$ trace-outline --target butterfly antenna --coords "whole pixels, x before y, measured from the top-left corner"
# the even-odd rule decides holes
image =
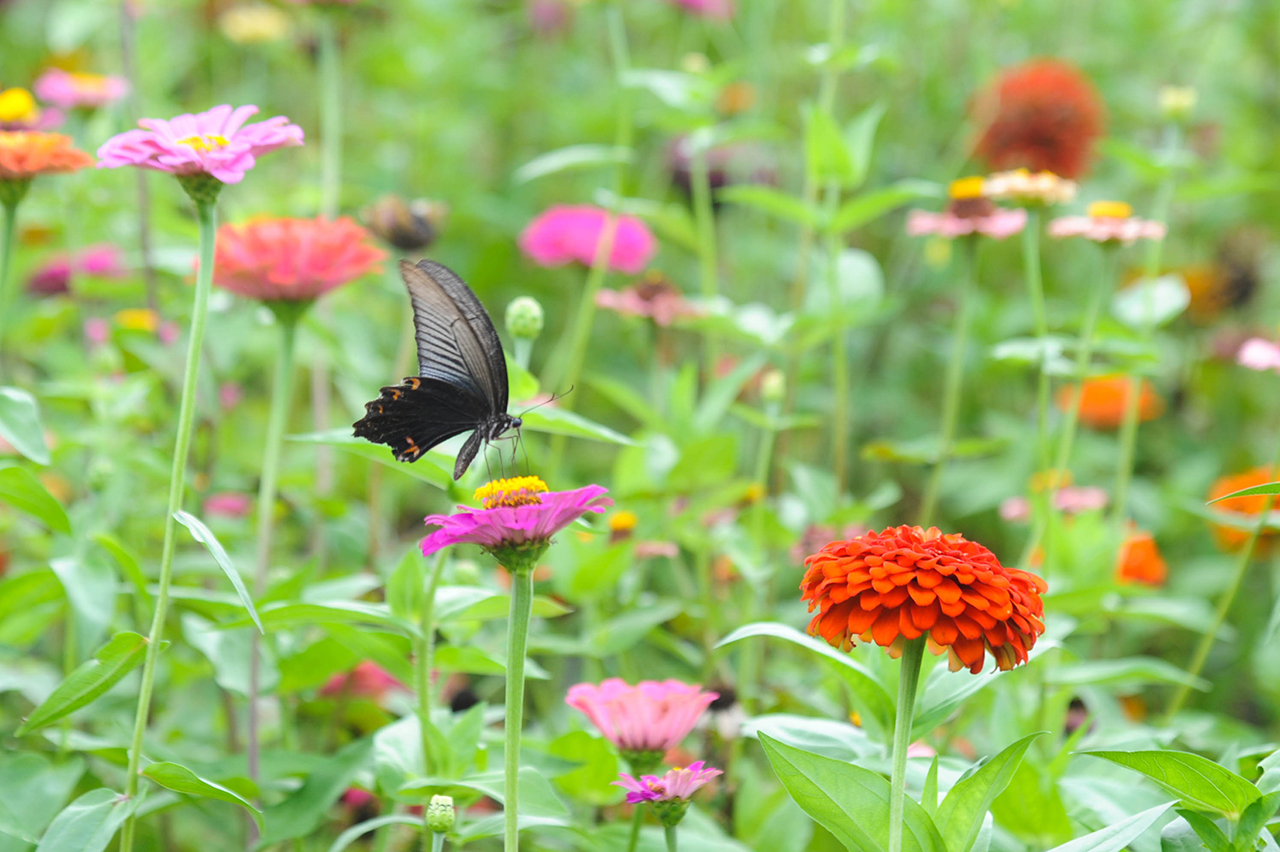
[[[525,414],[538,408],[553,403],[567,395],[573,391],[575,386],[571,386],[570,388],[562,393],[554,394],[549,398],[530,407],[519,413],[521,417]]]

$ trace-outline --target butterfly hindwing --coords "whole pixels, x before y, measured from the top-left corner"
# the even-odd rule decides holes
[[[400,385],[384,387],[379,398],[366,404],[366,416],[354,424],[355,435],[377,443],[389,444],[397,461],[415,462],[426,451],[450,437],[475,429],[486,415],[486,404],[452,384],[431,378],[408,377]]]

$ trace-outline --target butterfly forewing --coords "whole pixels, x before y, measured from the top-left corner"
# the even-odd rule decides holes
[[[398,461],[414,461],[433,446],[451,437],[476,428],[476,424],[486,416],[486,405],[475,397],[461,392],[456,386],[433,379],[408,377],[399,385],[382,388],[380,398],[366,404],[366,416],[354,425],[356,436],[391,447]]]

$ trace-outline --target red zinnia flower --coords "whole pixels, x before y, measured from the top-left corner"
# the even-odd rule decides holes
[[[266,301],[303,301],[312,299],[374,271],[386,254],[373,244],[368,233],[348,217],[343,217],[333,221],[323,219],[263,218],[240,225],[225,225],[219,228],[214,269],[214,284],[241,295]]]
[[[938,655],[946,647],[952,672],[967,666],[972,673],[980,673],[988,650],[1002,671],[1027,661],[1029,652],[1044,629],[1041,594],[1048,590],[1044,579],[1024,571],[1005,568],[988,549],[957,534],[944,535],[936,528],[925,529],[905,525],[828,544],[805,561],[808,569],[801,585],[802,599],[810,601],[810,611],[819,610],[808,627],[810,634],[819,634],[831,645],[848,649],[860,639],[886,647],[896,657],[905,641],[928,635],[929,650]]]
[[[1027,168],[1036,171],[1050,171],[1060,176],[1075,179],[1088,170],[1094,141],[1102,135],[1104,110],[1093,86],[1075,66],[1058,60],[1040,59],[1007,69],[993,87],[978,97],[978,111],[984,130],[976,145],[976,154],[988,162],[993,169]]]

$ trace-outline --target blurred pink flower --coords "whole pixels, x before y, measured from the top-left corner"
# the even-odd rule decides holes
[[[917,741],[910,744],[907,751],[908,758],[931,758],[937,755],[937,751],[926,743],[922,741]]]
[[[368,232],[347,216],[331,221],[324,219],[269,218],[253,220],[241,225],[225,225],[219,228],[214,267],[214,285],[241,295],[266,301],[302,301],[312,299],[376,270],[386,253],[374,244]]]
[[[76,258],[75,263],[79,270],[85,274],[102,277],[119,277],[126,273],[123,256],[119,248],[110,244],[98,244],[82,250]]]
[[[71,259],[63,255],[51,259],[32,273],[27,282],[27,289],[32,295],[41,296],[61,295],[68,292],[73,270]]]
[[[182,175],[208,174],[224,183],[238,183],[255,164],[258,156],[286,146],[303,145],[303,130],[281,115],[246,126],[245,121],[258,112],[258,107],[250,105],[234,109],[228,105],[221,105],[201,113],[180,115],[171,120],[141,119],[138,124],[144,129],[127,131],[110,139],[98,149],[99,166],[108,168],[132,165]]]
[[[667,541],[645,540],[636,543],[633,552],[636,559],[643,559],[663,557],[674,559],[679,555],[679,548],[676,543]]]
[[[1055,509],[1065,514],[1079,514],[1104,508],[1109,500],[1107,492],[1103,489],[1093,486],[1066,486],[1055,492],[1053,500]],[[1013,496],[1002,501],[999,508],[1000,517],[1007,522],[1022,522],[1028,520],[1031,514],[1030,500],[1022,496]]]
[[[242,386],[235,382],[225,382],[220,385],[218,395],[220,407],[224,410],[229,410],[233,408],[242,400],[244,395]]]
[[[542,37],[554,36],[566,31],[573,20],[573,6],[566,0],[527,0],[526,13],[530,27],[534,33]]]
[[[88,248],[73,256],[59,255],[51,259],[33,273],[28,280],[28,289],[33,295],[42,296],[57,295],[69,292],[73,275],[78,272],[101,277],[118,277],[125,273],[120,250],[113,245],[103,244]]]
[[[389,692],[393,690],[409,691],[405,685],[371,660],[364,660],[354,666],[350,672],[334,674],[319,691],[321,696],[330,697],[344,695],[380,700]]]
[[[360,809],[368,806],[374,803],[375,799],[372,793],[357,787],[350,787],[344,792],[340,798],[341,803],[345,806],[352,809]]]
[[[718,697],[718,693],[702,691],[700,687],[673,680],[659,681],[643,681],[633,687],[619,678],[610,678],[598,684],[580,683],[569,688],[565,703],[585,714],[598,729],[622,752],[666,752],[680,743],[692,730],[705,709]]]
[[[731,18],[734,11],[734,0],[670,0],[668,1],[702,17],[724,20]]]
[[[1117,242],[1129,244],[1139,239],[1162,240],[1166,233],[1166,226],[1162,223],[1131,216],[1132,208],[1123,202],[1102,201],[1090,204],[1086,216],[1068,216],[1055,219],[1050,222],[1047,229],[1049,235],[1056,238],[1079,236],[1098,242]]]
[[[170,320],[166,320],[161,322],[157,330],[157,337],[162,344],[167,345],[171,345],[177,341],[180,335],[180,329],[177,323]]]
[[[520,249],[537,264],[543,266],[560,266],[575,261],[587,266],[592,265],[609,213],[604,209],[588,205],[574,206],[555,206],[536,217],[524,230],[519,239]],[[609,268],[628,274],[638,274],[648,263],[656,251],[656,243],[645,223],[633,217],[619,214],[609,261]]]
[[[94,317],[86,319],[83,325],[83,331],[86,342],[90,348],[104,344],[110,339],[111,325],[107,319]]]
[[[59,68],[50,68],[38,77],[33,86],[33,91],[38,98],[63,109],[84,108],[97,108],[116,101],[128,93],[129,87],[128,81],[122,77],[68,72]]]
[[[552,536],[588,512],[601,513],[614,502],[604,495],[607,489],[597,484],[562,492],[546,492],[544,484],[532,477],[521,477],[510,480],[500,480],[478,489],[476,497],[484,502],[484,508],[478,510],[460,506],[457,514],[426,516],[425,525],[440,527],[421,541],[422,552],[426,557],[453,544],[472,543],[492,552],[514,547],[528,552],[548,542]],[[534,480],[541,489],[536,491],[524,480]]]
[[[677,317],[692,316],[698,313],[697,308],[685,298],[682,292],[661,274],[650,274],[632,286],[620,291],[601,289],[597,294],[596,305],[625,315],[650,318],[657,326],[668,327]]]
[[[1280,346],[1270,341],[1255,337],[1247,340],[1240,348],[1236,357],[1239,364],[1253,370],[1262,371],[1273,371],[1280,372]]]
[[[1007,209],[993,206],[990,212],[978,215],[959,215],[951,210],[938,213],[921,210],[913,210],[909,212],[906,224],[906,233],[911,236],[938,235],[948,239],[973,234],[978,234],[998,239],[1003,239],[1021,232],[1025,226],[1027,214],[1024,209]]]
[[[232,518],[241,518],[248,514],[252,505],[252,499],[250,495],[240,492],[221,492],[209,495],[202,504],[203,514],[207,516],[214,516]]]
[[[697,761],[684,768],[677,767],[670,770],[663,776],[644,775],[639,780],[626,773],[620,773],[620,780],[610,783],[628,790],[626,801],[631,804],[647,802],[686,801],[700,788],[714,778],[722,774],[721,770],[705,767],[704,761]]]

